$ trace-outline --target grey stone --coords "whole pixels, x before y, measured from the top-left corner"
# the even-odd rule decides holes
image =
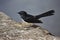
[[[39,26],[35,25],[32,23],[22,22],[24,23],[17,22],[12,19],[8,16],[2,12],[0,12],[0,40],[60,40],[59,38],[60,38],[60,37],[57,37],[53,36],[47,33],[50,33],[45,29],[44,29]]]

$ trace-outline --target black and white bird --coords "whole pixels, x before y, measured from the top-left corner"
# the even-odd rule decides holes
[[[43,23],[40,19],[39,21],[40,18],[50,16],[55,15],[52,13],[56,12],[53,10],[49,10],[51,11],[48,11],[44,13],[34,16],[32,15],[26,13],[28,12],[22,11],[18,12],[18,13],[25,22],[32,23]]]

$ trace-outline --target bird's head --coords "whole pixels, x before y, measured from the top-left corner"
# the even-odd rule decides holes
[[[24,15],[27,15],[27,12],[23,11],[19,11],[21,12],[18,12],[18,14],[26,16]]]

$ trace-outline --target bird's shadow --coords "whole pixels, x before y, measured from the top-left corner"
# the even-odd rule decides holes
[[[40,27],[41,26],[35,25],[30,26],[34,28]]]
[[[39,27],[39,29],[44,29],[37,25],[33,25],[30,27],[37,28]],[[49,35],[56,36],[54,35],[53,34],[49,32],[49,33],[46,34]]]

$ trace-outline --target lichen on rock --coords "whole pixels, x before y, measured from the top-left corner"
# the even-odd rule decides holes
[[[44,29],[39,26],[35,25],[32,23],[26,23],[28,22],[20,23],[19,21],[19,23],[15,21],[8,16],[2,12],[0,12],[0,40],[59,40],[57,39],[53,36],[47,33],[50,33],[48,31]]]

